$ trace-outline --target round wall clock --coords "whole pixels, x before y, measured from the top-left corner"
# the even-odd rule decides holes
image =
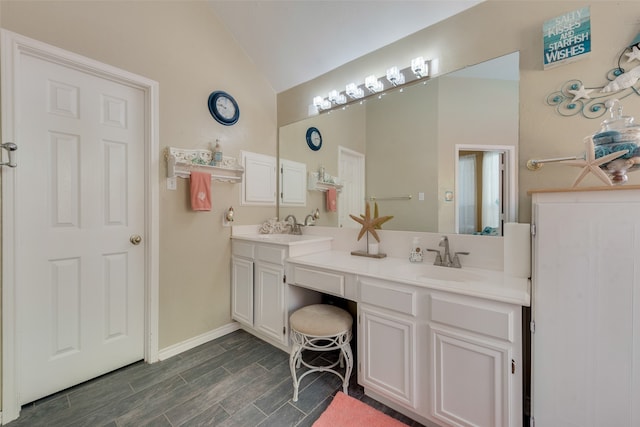
[[[224,125],[229,126],[234,124],[238,121],[240,112],[238,105],[234,98],[224,91],[215,91],[210,94],[208,101],[208,107],[211,114],[215,120]]]
[[[319,130],[314,127],[308,127],[306,134],[306,140],[308,145],[311,150],[316,151],[320,149],[322,145],[322,137]]]

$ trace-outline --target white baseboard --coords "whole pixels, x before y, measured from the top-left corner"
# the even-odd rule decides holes
[[[232,322],[219,328],[170,346],[160,350],[158,355],[160,361],[165,360],[176,355],[223,336],[240,329],[240,324],[236,322]]]

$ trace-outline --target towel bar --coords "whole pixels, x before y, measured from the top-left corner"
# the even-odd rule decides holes
[[[380,197],[370,196],[369,199],[371,201],[381,201],[400,200],[410,200],[412,199],[412,195],[407,195],[405,196],[385,197]]]
[[[564,161],[569,160],[576,160],[583,157],[575,156],[571,156],[569,157],[554,158],[546,159],[537,159],[539,160],[532,159],[528,160],[526,164],[527,168],[532,171],[537,171],[542,167],[544,163],[548,163]]]

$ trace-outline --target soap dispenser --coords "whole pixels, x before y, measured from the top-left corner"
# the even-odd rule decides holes
[[[420,240],[418,237],[414,237],[412,243],[410,254],[409,258],[410,262],[416,263],[424,261],[423,260],[423,252],[421,248],[420,247]]]

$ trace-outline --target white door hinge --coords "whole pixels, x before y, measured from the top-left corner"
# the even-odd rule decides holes
[[[534,237],[536,236],[536,225],[532,223],[530,226],[530,228],[531,236]]]
[[[530,331],[531,333],[535,333],[535,321],[531,321],[530,324]]]

